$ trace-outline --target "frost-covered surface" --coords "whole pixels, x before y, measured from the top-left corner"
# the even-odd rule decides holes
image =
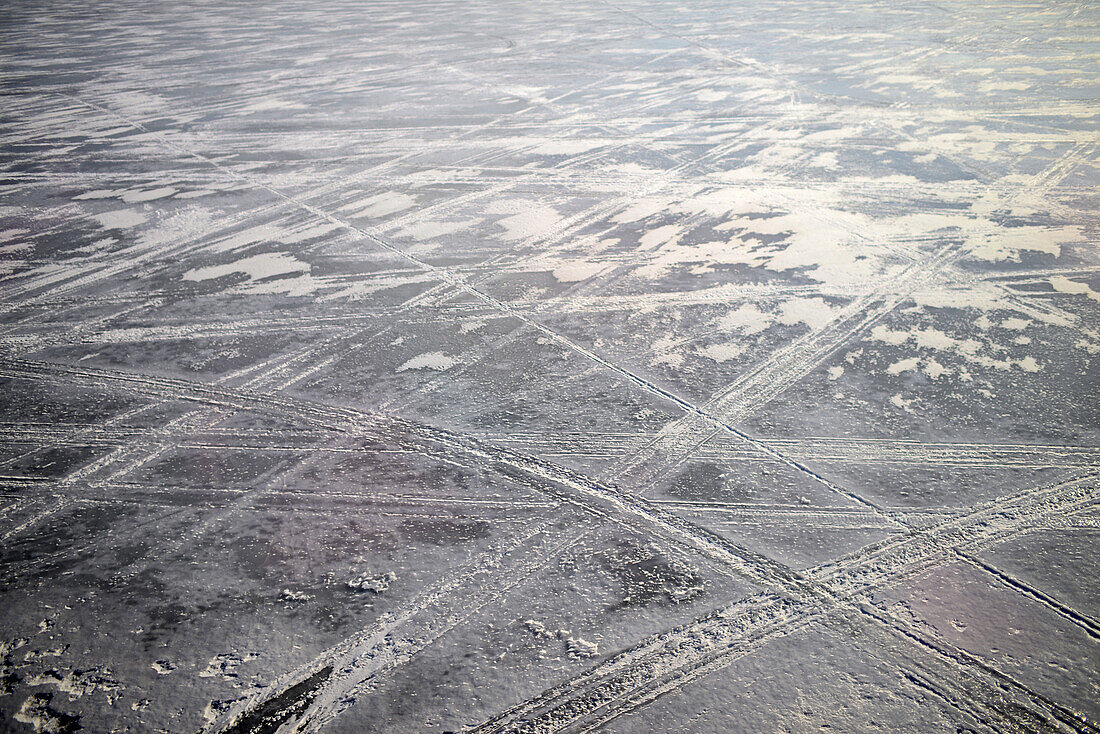
[[[1100,513],[1100,267],[1099,6],[1089,2],[603,1],[572,2],[14,2],[2,5],[0,151],[0,729],[15,731],[243,732],[648,731],[708,732],[1093,730],[1100,713]]]

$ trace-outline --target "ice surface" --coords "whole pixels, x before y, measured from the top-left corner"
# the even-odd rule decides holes
[[[1097,731],[1100,708],[1100,507],[1100,105],[1100,4],[1084,2],[569,1],[140,3],[10,0],[3,4],[0,223],[0,730],[18,732],[428,732]]]

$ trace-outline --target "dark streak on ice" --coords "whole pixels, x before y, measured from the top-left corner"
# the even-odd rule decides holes
[[[226,734],[273,734],[284,724],[304,712],[316,696],[333,671],[331,665],[320,670],[276,696],[265,701],[257,708],[246,713],[225,730]]]

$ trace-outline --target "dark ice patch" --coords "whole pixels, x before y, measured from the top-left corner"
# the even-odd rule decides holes
[[[612,576],[621,587],[622,599],[610,609],[645,606],[665,601],[675,604],[688,601],[702,594],[704,590],[704,580],[680,561],[669,558],[655,546],[638,546],[624,542],[614,549],[605,552],[598,557],[601,567]]]
[[[489,536],[489,523],[481,520],[451,519],[422,519],[417,518],[404,520],[400,526],[401,532],[407,539],[433,545],[444,545],[461,543],[469,540],[485,538]]]

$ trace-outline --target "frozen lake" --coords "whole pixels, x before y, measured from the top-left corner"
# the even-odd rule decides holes
[[[409,732],[1100,732],[1100,5],[1086,2],[584,1],[8,2],[0,13],[0,730],[15,732]]]

